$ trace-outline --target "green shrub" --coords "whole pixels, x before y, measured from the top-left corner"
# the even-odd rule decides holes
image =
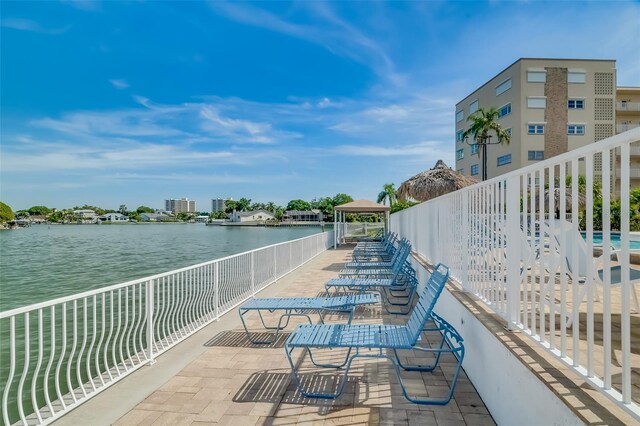
[[[4,223],[8,222],[13,221],[15,216],[13,211],[12,210],[9,206],[2,202],[0,202],[0,223]]]

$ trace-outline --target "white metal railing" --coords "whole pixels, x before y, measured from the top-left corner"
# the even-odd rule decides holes
[[[333,232],[325,232],[160,274],[79,294],[0,313],[0,327],[2,424],[48,424],[144,365],[152,363],[156,357],[274,282],[332,246]]]
[[[638,334],[631,334],[631,318],[638,308],[634,284],[630,277],[630,145],[640,141],[640,129],[636,129],[457,191],[392,215],[391,230],[410,240],[415,250],[433,263],[443,262],[449,265],[452,277],[460,282],[464,289],[477,295],[506,320],[511,329],[520,329],[631,414],[640,420],[640,406],[632,397],[632,387],[640,385],[637,375],[632,375],[632,366],[638,367]],[[615,203],[608,189],[613,174],[619,176],[621,199]],[[612,227],[619,227],[620,249],[612,249]],[[620,169],[614,174],[610,166],[617,149],[620,156]],[[604,188],[600,201],[594,202],[594,186]],[[594,230],[601,231],[602,247],[595,247]],[[586,207],[584,214],[569,214],[581,210],[583,203]],[[565,185],[567,176],[572,176],[570,186]],[[594,247],[601,253],[600,257],[594,257]],[[580,176],[586,180],[581,191]],[[578,230],[585,229],[584,238]]]

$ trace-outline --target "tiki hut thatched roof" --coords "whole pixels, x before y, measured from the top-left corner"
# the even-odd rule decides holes
[[[408,199],[413,199],[417,201],[426,201],[437,197],[477,183],[475,179],[460,173],[448,167],[442,160],[438,160],[435,166],[431,169],[418,174],[414,176],[402,183],[397,192],[398,198],[405,200]]]

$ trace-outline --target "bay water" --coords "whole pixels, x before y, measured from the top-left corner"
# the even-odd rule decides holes
[[[202,224],[125,224],[103,225],[48,225],[44,224],[15,230],[0,231],[0,312],[34,303],[41,302],[143,277],[239,253],[253,249],[314,234],[321,231],[321,227],[252,227],[206,226]]]

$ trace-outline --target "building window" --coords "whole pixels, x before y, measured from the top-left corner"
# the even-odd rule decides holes
[[[464,157],[464,149],[460,149],[456,151],[456,159],[459,160],[463,159]]]
[[[510,78],[497,86],[495,90],[496,94],[496,96],[498,96],[503,93],[510,89],[513,86]]]
[[[503,106],[499,109],[499,118],[501,118],[507,115],[511,114],[512,110],[511,105],[510,103]]]
[[[461,110],[456,112],[456,123],[461,122],[464,118],[464,111]]]
[[[546,106],[546,98],[542,97],[528,97],[527,100],[527,107],[530,108],[545,108]]]
[[[464,131],[462,130],[456,132],[456,140],[457,142],[461,142],[465,139],[463,137]]]
[[[472,176],[480,174],[479,173],[479,165],[477,164],[473,165],[471,165],[470,171]]]
[[[542,82],[542,83],[546,82],[546,72],[544,71],[528,71],[527,74],[527,81],[530,82]]]
[[[502,166],[508,164],[509,164],[512,162],[512,158],[511,154],[507,154],[497,158],[497,166]]]
[[[544,151],[528,151],[528,160],[531,161],[537,161],[544,160]]]
[[[537,134],[544,134],[544,125],[542,124],[529,124],[528,127],[528,134],[534,135]]]
[[[584,100],[580,99],[569,99],[568,102],[568,108],[571,109],[584,109]]]
[[[475,144],[474,144],[472,145],[471,146],[471,155],[477,154],[479,149],[479,145]]]
[[[479,108],[479,104],[477,99],[476,101],[472,102],[469,107],[469,113],[472,114],[478,110]]]
[[[568,83],[586,83],[586,72],[570,71],[567,74]]]
[[[569,124],[567,127],[567,133],[570,135],[584,135],[585,131],[585,127],[586,126],[582,125]]]

